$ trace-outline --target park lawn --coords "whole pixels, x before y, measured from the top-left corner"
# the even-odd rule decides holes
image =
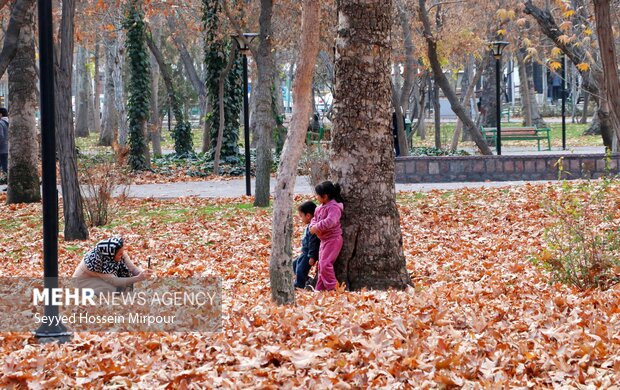
[[[602,138],[598,135],[590,136],[584,136],[583,132],[588,128],[588,124],[577,124],[567,123],[567,130],[566,135],[568,148],[598,146],[603,146]],[[549,123],[551,143],[553,149],[562,148],[562,128],[561,123]],[[435,146],[434,135],[434,129],[432,123],[427,123],[427,129],[426,139],[422,140],[418,137],[414,137],[413,147],[431,147]],[[455,123],[443,123],[441,130],[441,141],[444,148],[449,148],[455,128]],[[506,147],[518,147],[525,150],[529,148],[535,153],[537,150],[537,141],[506,141],[502,144]],[[466,142],[459,142],[459,148],[471,149],[475,149],[475,144],[470,141]],[[513,120],[509,123],[503,123],[502,126],[507,127],[517,127],[521,126],[519,122]],[[541,149],[546,148],[546,141],[541,143]]]
[[[109,151],[109,147],[98,146],[99,137],[99,133],[90,132],[88,137],[76,137],[76,147],[83,153],[105,153]],[[167,124],[162,130],[162,137],[161,144],[162,150],[166,155],[166,151],[174,151],[174,140],[168,130],[167,131]],[[200,151],[202,144],[203,129],[199,128],[192,128],[192,137],[194,148],[195,150]]]
[[[60,275],[70,275],[85,251],[98,240],[115,233],[124,235],[131,256],[141,265],[150,254],[158,276],[221,276],[223,283],[223,333],[119,334],[76,333],[70,344],[37,346],[31,334],[0,333],[0,387],[160,387],[347,388],[343,383],[356,387],[410,388],[449,387],[564,387],[584,384],[594,388],[620,383],[620,288],[582,292],[569,286],[549,283],[549,275],[530,260],[543,248],[543,229],[552,222],[540,205],[541,193],[547,185],[528,185],[521,187],[404,193],[397,196],[402,220],[404,251],[415,287],[403,292],[298,292],[296,306],[278,307],[270,303],[269,270],[271,218],[269,209],[252,209],[250,199],[212,200],[189,198],[174,200],[125,200],[110,227],[92,228],[89,242],[71,243],[60,242]],[[6,206],[4,193],[0,195],[0,270],[4,276],[38,276],[42,274],[41,256],[40,205]],[[609,195],[620,198],[620,185],[614,184]],[[295,244],[299,243],[302,227],[297,220]]]

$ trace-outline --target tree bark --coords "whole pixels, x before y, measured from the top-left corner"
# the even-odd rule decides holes
[[[122,28],[117,20],[115,26],[115,31],[117,31],[115,38],[112,42],[111,48],[112,60],[112,74],[115,98],[114,99],[115,108],[118,120],[118,141],[121,146],[127,146],[128,126],[125,101],[124,82],[123,72],[124,56],[124,41],[125,39]]]
[[[275,78],[275,61],[272,48],[273,31],[272,26],[273,0],[261,0],[261,11],[259,19],[260,28],[259,47],[255,54],[258,76],[256,87],[256,110],[255,115],[256,125],[257,145],[255,197],[254,207],[268,207],[270,194],[270,180],[272,164],[272,132],[276,125],[272,107],[274,98]]]
[[[597,32],[603,68],[603,77],[605,88],[605,94],[602,99],[606,99],[609,106],[611,124],[615,133],[615,138],[612,144],[616,146],[620,138],[620,79],[618,78],[617,61],[615,50],[615,45],[611,17],[610,0],[594,0],[594,4]],[[618,150],[615,146],[612,150]]]
[[[516,53],[517,61],[519,69],[520,87],[521,102],[522,106],[523,118],[523,126],[533,126],[532,117],[532,111],[531,113],[532,103],[531,90],[527,71],[526,70],[525,54],[523,49],[520,48]]]
[[[7,203],[35,203],[41,200],[40,186],[38,172],[38,154],[39,150],[35,112],[37,105],[37,82],[38,78],[35,63],[35,45],[33,28],[34,22],[34,7],[32,6],[26,10],[25,21],[20,30],[16,54],[8,66],[9,86],[9,99],[11,111],[11,117],[9,129],[9,153]]]
[[[217,135],[214,157],[213,173],[219,176],[219,169],[224,133],[226,124],[225,117],[225,82],[234,64],[237,53],[235,45],[233,46],[229,54],[229,59],[226,68],[220,73],[218,88],[218,101],[219,125]]]
[[[446,96],[450,103],[452,109],[463,123],[465,127],[472,137],[482,154],[491,155],[492,153],[490,149],[476,124],[468,117],[465,110],[459,101],[443,71],[440,64],[437,51],[437,43],[432,35],[431,26],[426,8],[426,0],[419,0],[419,7],[420,5],[419,15],[424,27],[424,34],[427,45],[429,59],[435,80]]]
[[[0,77],[4,75],[9,65],[15,56],[19,43],[20,31],[23,25],[30,22],[29,17],[29,10],[35,5],[35,0],[16,0],[11,9],[10,14],[10,18],[8,26],[4,36],[4,40],[2,50],[0,53]]]
[[[331,166],[333,179],[340,183],[345,203],[341,221],[343,229],[343,246],[335,265],[336,277],[351,290],[366,288],[377,289],[405,289],[411,282],[406,266],[403,252],[399,213],[396,205],[394,167],[394,151],[391,140],[391,89],[390,85],[392,0],[337,0],[337,8],[339,25],[336,43],[336,79],[334,105],[337,114],[334,121]]]
[[[78,179],[77,156],[75,145],[75,136],[74,132],[71,85],[73,69],[75,0],[63,0],[62,7],[62,17],[60,31],[60,45],[55,57],[55,77],[56,101],[55,113],[57,132],[56,136],[62,192],[63,212],[65,221],[64,236],[65,241],[80,240],[88,240],[89,234],[85,221],[82,198]]]
[[[293,90],[295,104],[288,132],[281,157],[276,184],[274,204],[272,232],[272,244],[270,264],[270,276],[272,299],[279,304],[293,304],[295,300],[291,260],[292,256],[293,217],[292,212],[297,169],[304,148],[307,129],[308,118],[311,114],[312,107],[309,98],[311,94],[314,69],[319,48],[320,34],[320,3],[314,0],[304,0],[302,7],[301,43],[298,53],[297,66]]]
[[[497,107],[496,98],[496,59],[492,56],[488,56],[487,60],[484,63],[484,71],[483,76],[484,80],[484,84],[481,96],[481,109],[483,113],[481,121],[484,127],[495,127],[497,124],[496,105]]]
[[[150,57],[151,71],[151,89],[150,114],[148,126],[149,138],[151,140],[152,144],[153,153],[155,156],[162,155],[161,140],[161,123],[159,111],[159,91],[160,69],[157,59],[152,52]],[[160,40],[160,34],[161,26],[157,26],[154,30],[152,34],[153,45],[156,46]]]
[[[441,115],[439,87],[436,81],[433,86],[433,100],[434,122],[434,140],[436,149],[441,149],[442,145],[441,144]]]
[[[105,94],[103,112],[103,123],[102,130],[100,134],[99,143],[100,146],[112,146],[114,141],[116,141],[119,124],[119,115],[116,110],[114,74],[115,62],[115,47],[113,33],[106,30],[104,33],[104,41],[106,62],[105,69]]]
[[[537,127],[542,128],[547,126],[544,120],[541,115],[538,103],[536,99],[536,93],[534,81],[534,69],[533,71],[534,64],[532,60],[525,59],[525,69],[527,77],[528,82],[530,102],[531,125]]]
[[[94,84],[93,111],[92,109],[94,115],[93,128],[92,130],[97,133],[101,133],[101,108],[100,97],[102,93],[102,85],[100,75],[100,59],[101,55],[100,44],[96,43],[95,47],[94,56]]]
[[[76,128],[75,133],[77,137],[88,137],[89,135],[88,119],[89,103],[90,98],[89,93],[89,88],[90,80],[88,66],[88,51],[82,46],[78,46],[77,53],[77,77],[78,81],[75,105],[76,105]]]
[[[584,97],[583,109],[581,118],[579,122],[581,124],[585,124],[587,123],[589,104],[590,98],[590,94],[586,92],[584,92],[585,96]]]

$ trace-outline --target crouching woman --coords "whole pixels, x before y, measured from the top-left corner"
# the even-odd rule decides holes
[[[135,266],[127,254],[123,245],[123,239],[120,237],[112,237],[112,238],[98,242],[95,247],[88,251],[74,272],[73,276],[78,288],[93,288],[97,294],[102,293],[110,293],[118,291],[123,291],[137,282],[151,278],[151,270],[142,270]]]

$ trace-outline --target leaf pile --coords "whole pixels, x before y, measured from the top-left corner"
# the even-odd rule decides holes
[[[620,382],[620,287],[582,292],[565,285],[549,283],[549,275],[528,259],[542,249],[543,228],[553,222],[540,206],[544,186],[527,186],[504,189],[466,189],[454,192],[404,193],[399,195],[405,254],[415,287],[403,292],[298,292],[295,307],[276,307],[270,301],[268,265],[269,261],[271,220],[270,211],[250,209],[251,199],[215,200],[184,198],[173,201],[127,199],[112,226],[92,229],[90,243],[60,243],[60,274],[70,275],[86,249],[98,240],[113,233],[125,235],[131,257],[143,266],[147,255],[154,256],[153,266],[159,275],[217,275],[223,278],[223,332],[219,334],[186,333],[156,334],[75,334],[70,344],[39,346],[30,334],[0,333],[0,386],[68,387],[213,388],[350,388],[354,387],[415,388],[457,387],[474,388],[519,386],[536,387],[609,387]],[[40,205],[6,206],[0,197],[0,269],[4,275],[41,276]],[[295,243],[299,242],[302,228],[297,220]],[[619,197],[620,188],[614,186],[609,195]]]

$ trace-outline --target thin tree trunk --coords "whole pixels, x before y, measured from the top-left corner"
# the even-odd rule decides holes
[[[584,91],[585,96],[584,97],[583,110],[581,118],[579,122],[579,123],[583,124],[587,124],[588,113],[590,98],[590,94]]]
[[[482,76],[482,72],[477,65],[475,74],[472,79],[469,83],[464,97],[462,100],[462,104],[467,108],[467,113],[471,113],[470,104],[471,100],[473,96],[476,86],[480,80]],[[450,150],[456,151],[463,127],[462,120],[458,119],[453,138],[451,143]]]
[[[525,54],[522,49],[518,49],[516,53],[519,70],[520,86],[521,100],[523,116],[523,126],[532,126],[532,114],[531,110],[532,106],[532,100],[531,93],[532,91],[530,87],[528,75],[526,69]]]
[[[101,108],[100,97],[102,93],[102,86],[100,74],[100,59],[101,55],[100,44],[96,43],[95,47],[94,58],[94,88],[93,111],[94,116],[93,127],[93,131],[97,133],[101,133]]]
[[[529,60],[529,61],[525,60],[526,67],[526,71],[528,83],[530,90],[529,97],[530,95],[530,109],[532,125],[537,127],[542,128],[547,126],[540,112],[539,106],[536,97],[536,93],[534,81],[533,77],[534,75],[533,67],[534,65],[533,61]],[[544,100],[546,101],[546,97]]]
[[[151,87],[150,114],[148,126],[149,139],[150,139],[152,143],[153,153],[155,156],[162,155],[161,140],[161,122],[159,116],[159,92],[160,68],[157,59],[152,52],[150,57],[151,71]],[[157,26],[157,19],[152,22],[156,24],[156,28],[152,29],[152,34],[153,44],[156,45],[159,43],[161,26]]]
[[[273,0],[261,0],[261,13],[259,19],[260,28],[259,45],[258,50],[255,54],[258,76],[256,87],[256,110],[255,115],[257,130],[256,134],[258,137],[256,151],[256,178],[254,207],[268,207],[270,194],[270,180],[272,164],[272,132],[275,127],[275,119],[273,115],[272,104],[274,98],[273,91],[275,87],[275,61],[272,49],[273,30],[272,26]]]
[[[55,110],[57,133],[56,137],[62,192],[63,211],[65,222],[64,235],[65,241],[88,239],[89,233],[85,222],[81,191],[79,185],[73,118],[71,85],[73,69],[75,0],[63,0],[62,7],[62,17],[60,31],[60,43],[55,56],[56,63],[55,84],[57,97]]]
[[[307,121],[312,109],[310,102],[307,97],[311,95],[313,74],[319,47],[320,35],[320,3],[314,0],[304,0],[302,7],[301,43],[298,53],[296,74],[293,89],[295,104],[279,167],[275,190],[272,232],[272,244],[270,264],[270,276],[272,299],[279,304],[294,304],[295,298],[291,261],[292,257],[292,247],[291,242],[293,234],[292,212],[297,169],[304,148],[307,129]]]
[[[434,136],[435,148],[440,149],[442,148],[441,141],[441,115],[440,100],[439,87],[436,81],[433,86],[433,97],[434,119]]]
[[[89,103],[90,98],[89,93],[89,86],[90,80],[88,68],[88,51],[82,46],[78,46],[77,53],[77,79],[76,108],[76,128],[75,133],[77,137],[88,137],[89,135],[88,119]]]
[[[466,112],[453,91],[448,80],[443,72],[439,59],[437,51],[437,43],[432,35],[431,26],[426,8],[426,0],[419,0],[420,9],[419,14],[424,27],[424,34],[427,45],[429,59],[435,80],[437,82],[449,101],[452,109],[461,120],[482,154],[491,155],[492,153],[477,125],[468,117]]]
[[[40,186],[38,172],[38,154],[39,150],[35,112],[37,105],[37,88],[36,84],[38,79],[35,63],[35,47],[33,27],[34,23],[34,8],[32,5],[26,12],[26,21],[22,27],[19,35],[17,51],[8,68],[9,84],[9,99],[11,111],[10,116],[9,137],[8,185],[7,204],[22,203],[35,203],[41,200]]]
[[[237,52],[236,51],[236,46],[233,46],[230,52],[227,65],[220,75],[218,87],[218,102],[219,122],[214,159],[213,172],[215,175],[219,175],[219,169],[221,154],[224,132],[226,124],[225,117],[225,95],[224,97],[225,89],[225,81],[233,66]]]
[[[113,59],[112,74],[114,86],[114,91],[115,97],[114,99],[115,107],[118,119],[118,141],[121,146],[126,146],[127,142],[128,130],[127,114],[126,112],[123,74],[124,54],[124,43],[125,37],[119,22],[117,22],[116,29],[116,39],[113,40],[111,53],[113,54]]]
[[[99,146],[112,146],[117,137],[119,117],[116,110],[115,95],[114,73],[115,61],[115,49],[113,33],[106,30],[104,33],[104,41],[106,61],[105,70],[105,94],[103,112],[103,123],[102,130],[100,134]]]
[[[487,59],[484,63],[484,75],[483,73],[484,83],[481,96],[482,125],[486,127],[493,127],[497,126],[496,109],[497,104],[496,99],[496,59],[492,56],[488,55]]]
[[[336,277],[353,291],[364,288],[379,289],[405,289],[411,282],[404,259],[399,213],[396,205],[394,173],[394,152],[391,141],[391,95],[390,80],[391,50],[390,33],[392,18],[392,0],[350,0],[336,2],[339,22],[336,44],[336,78],[334,107],[337,113],[334,122],[331,163],[332,177],[340,183],[345,203],[341,221],[343,229],[343,246],[335,265]]]

